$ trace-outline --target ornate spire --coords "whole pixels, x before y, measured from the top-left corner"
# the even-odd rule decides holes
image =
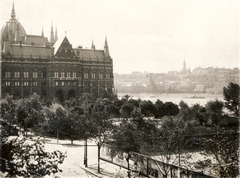
[[[12,19],[15,19],[16,15],[14,7],[14,3],[13,2],[11,15]]]
[[[184,59],[183,66],[183,70],[186,70],[186,66],[185,57]]]
[[[42,32],[41,36],[44,37],[44,29],[42,25]]]
[[[57,28],[56,26],[55,33],[55,43],[58,39],[58,37]]]
[[[50,45],[54,45],[55,41],[54,38],[53,25],[51,23],[51,27],[50,38]]]
[[[109,53],[108,45],[107,41],[107,37],[105,37],[105,42],[104,49],[105,57],[109,57],[110,56]]]
[[[95,46],[93,42],[93,41],[92,39],[92,44],[91,49],[95,50]]]
[[[107,39],[106,35],[105,37],[105,43],[104,48],[108,48]]]

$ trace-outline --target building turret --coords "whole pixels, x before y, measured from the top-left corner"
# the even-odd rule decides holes
[[[57,28],[56,26],[55,33],[55,43],[58,39],[58,37]]]
[[[105,37],[105,41],[104,50],[105,57],[109,57],[110,56],[107,42],[107,37]]]
[[[50,45],[54,45],[55,42],[54,37],[53,26],[51,25],[50,39]]]
[[[41,36],[44,37],[44,30],[42,26],[42,32]]]
[[[93,41],[92,39],[92,44],[91,49],[94,50],[95,50],[95,46],[93,42]]]
[[[183,71],[187,70],[186,69],[186,63],[184,58],[183,67]]]
[[[14,7],[14,2],[12,6],[11,18],[14,19],[15,19],[16,15]]]

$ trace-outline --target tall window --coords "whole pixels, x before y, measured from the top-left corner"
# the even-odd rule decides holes
[[[20,76],[20,72],[14,72],[14,78],[19,78]]]
[[[44,70],[42,73],[42,77],[45,78],[47,77],[47,72]]]
[[[12,84],[9,82],[5,82],[5,83],[6,86],[10,86]]]
[[[58,82],[56,81],[55,85],[58,86]]]
[[[99,79],[103,79],[103,74],[99,74]]]
[[[37,78],[37,72],[33,72],[33,78]]]
[[[61,78],[64,78],[64,72],[61,72]]]
[[[67,72],[67,78],[70,78],[70,72]]]
[[[37,82],[33,82],[33,86],[37,86]]]
[[[88,79],[88,73],[84,73],[84,79]]]
[[[76,78],[76,72],[73,72],[73,78]]]
[[[5,78],[10,78],[11,76],[10,77],[10,72],[5,72]]]
[[[15,86],[19,86],[19,82],[15,82],[14,84]]]
[[[24,82],[23,84],[24,86],[28,86],[28,82]]]
[[[95,73],[92,73],[91,76],[92,79],[95,79]]]
[[[24,78],[28,78],[29,77],[29,73],[28,72],[24,72]]]
[[[57,78],[58,78],[58,72],[54,72],[54,77]]]

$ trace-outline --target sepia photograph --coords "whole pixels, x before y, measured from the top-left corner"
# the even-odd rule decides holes
[[[236,0],[171,0],[167,1],[161,0],[63,0],[0,0],[0,22],[1,28],[0,47],[1,51],[0,64],[0,177],[87,178],[91,177],[122,178],[126,177],[139,178],[147,177],[154,178],[240,178],[239,115],[240,98],[239,75],[240,60],[239,55],[239,44],[240,2]]]

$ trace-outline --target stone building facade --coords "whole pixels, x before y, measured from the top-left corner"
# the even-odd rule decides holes
[[[96,97],[100,97],[104,90],[111,93],[114,89],[113,74],[113,61],[109,53],[107,39],[105,39],[104,50],[97,50],[92,42],[91,49],[84,49],[81,47],[73,48],[67,37],[58,40],[57,31],[53,32],[53,28],[51,26],[50,41],[46,36],[45,38],[43,31],[40,36],[34,35],[28,35],[23,27],[16,18],[15,10],[13,4],[11,15],[11,19],[2,27],[1,34],[1,40],[0,47],[1,51],[0,60],[0,66],[1,70],[0,75],[0,97],[4,97],[7,93],[11,95],[15,98],[23,98],[35,93],[41,96],[41,98],[51,99],[56,97],[61,101],[80,96],[83,93],[91,93]]]

